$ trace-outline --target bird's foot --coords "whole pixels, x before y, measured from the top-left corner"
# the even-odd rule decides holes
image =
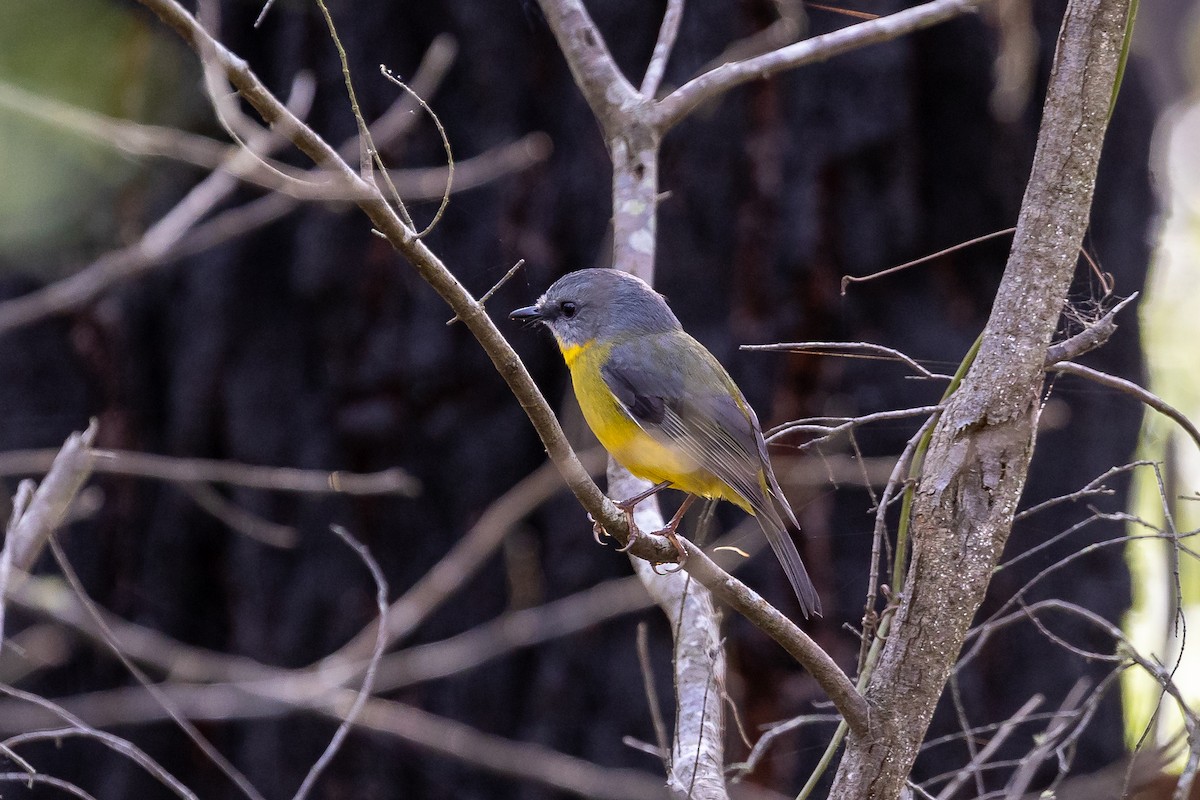
[[[634,510],[637,500],[631,505],[626,501],[616,503],[617,508],[625,514],[629,532],[628,540],[624,546],[617,548],[617,552],[628,552],[643,535],[634,518]]]
[[[676,534],[677,521],[673,520],[674,524],[669,523],[663,528],[655,532],[656,535],[666,536],[678,553],[677,561],[660,571],[661,564],[657,563],[652,564],[652,568],[657,575],[669,575],[683,569],[688,557],[687,550]]]
[[[598,544],[605,545],[607,540],[613,537],[605,530],[602,524],[598,521],[589,513],[587,516],[588,520],[592,522],[592,526],[593,538]]]

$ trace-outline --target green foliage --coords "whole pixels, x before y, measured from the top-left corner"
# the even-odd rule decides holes
[[[142,166],[128,154],[24,115],[20,92],[35,94],[114,117],[179,126],[198,98],[194,91],[182,92],[179,87],[197,84],[186,72],[193,69],[177,44],[141,13],[107,0],[0,0],[0,83],[7,101],[0,110],[0,220],[0,269],[55,274],[62,264],[72,264],[114,244],[125,213],[138,210],[143,199],[131,188]],[[128,217],[140,221],[140,213]]]

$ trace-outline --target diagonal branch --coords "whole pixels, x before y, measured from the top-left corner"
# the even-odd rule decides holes
[[[654,105],[652,114],[653,124],[661,134],[675,126],[699,106],[742,84],[801,66],[827,60],[835,56],[870,45],[892,40],[975,10],[987,0],[932,0],[919,6],[857,24],[792,44],[752,58],[723,64],[691,80]]]
[[[573,493],[593,518],[622,543],[628,542],[628,526],[624,516],[595,484],[569,443],[554,414],[518,356],[479,303],[395,211],[374,186],[361,179],[326,141],[288,111],[241,59],[211,37],[176,0],[140,0],[204,58],[214,59],[231,83],[272,128],[281,127],[299,149],[319,167],[339,174],[354,189],[375,193],[357,204],[377,228],[442,298],[476,338],[529,417],[553,461]],[[843,672],[809,637],[751,590],[715,565],[700,549],[690,545],[686,568],[695,578],[779,642],[809,670],[845,716],[853,731],[866,731],[867,706]],[[631,553],[653,563],[673,563],[678,556],[673,545],[661,536],[642,536],[632,545]]]

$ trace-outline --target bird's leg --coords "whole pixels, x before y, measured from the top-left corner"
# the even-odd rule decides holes
[[[616,507],[625,513],[629,530],[629,538],[625,546],[618,548],[618,552],[627,552],[634,544],[641,531],[637,526],[634,517],[634,510],[639,503],[670,485],[670,481],[663,481],[636,495],[615,503]]]
[[[665,536],[675,547],[679,555],[677,569],[681,568],[687,558],[687,552],[676,534],[676,530],[681,522],[686,512],[696,499],[696,495],[688,494],[672,519],[662,528],[656,534]]]
[[[639,503],[669,486],[672,481],[663,481],[652,486],[646,490],[625,500],[614,503],[618,508],[630,514]]]

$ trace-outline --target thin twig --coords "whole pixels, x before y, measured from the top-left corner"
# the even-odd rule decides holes
[[[210,485],[203,483],[182,483],[179,488],[190,497],[197,506],[231,529],[254,541],[273,547],[288,549],[295,547],[298,537],[298,531],[293,527],[275,523],[236,505],[228,500]]]
[[[92,617],[94,623],[103,634],[106,642],[113,653],[128,671],[162,707],[172,720],[221,772],[227,776],[249,800],[265,800],[262,795],[247,778],[204,737],[194,724],[177,711],[163,690],[151,682],[146,674],[123,653],[114,635],[88,595],[74,570],[54,538],[50,536],[48,543],[64,576],[71,585],[77,597]]]
[[[199,800],[195,794],[151,757],[132,743],[113,734],[93,728],[62,709],[46,702],[42,706],[72,721],[71,727],[34,731],[13,736],[6,740],[7,745],[13,747],[35,742],[48,741],[60,746],[63,739],[78,737],[92,739],[134,762],[184,800]],[[16,754],[10,752],[9,756],[19,760],[22,765],[28,764]],[[22,693],[27,699],[35,696]],[[0,687],[0,691],[9,691],[5,687]]]
[[[1123,309],[1138,298],[1139,293],[1135,292],[1109,309],[1101,318],[1090,324],[1081,332],[1063,341],[1051,345],[1047,352],[1046,361],[1047,369],[1051,369],[1057,363],[1074,359],[1105,344],[1117,328],[1115,317]]]
[[[97,800],[93,796],[74,783],[58,778],[40,773],[32,774],[24,772],[2,772],[0,776],[0,782],[16,782],[25,783],[31,790],[34,784],[43,784],[54,788],[83,800]]]
[[[841,294],[845,296],[849,284],[866,282],[897,273],[918,265],[923,264],[945,255],[986,241],[1015,233],[1016,227],[1011,227],[1002,230],[982,235],[899,265],[875,272],[865,276],[856,276],[844,275],[841,281]]]
[[[755,769],[777,738],[796,729],[809,725],[825,723],[841,723],[841,716],[829,714],[805,714],[774,724],[767,728],[754,744],[744,762],[730,764],[728,768],[735,782]]]
[[[609,800],[665,800],[662,778],[639,771],[596,765],[537,744],[510,740],[405,704],[373,698],[367,701],[356,727],[385,734],[427,753],[467,764],[495,774],[532,782],[582,797]],[[171,682],[160,687],[176,707],[195,720],[231,720],[278,715],[308,708],[340,721],[353,703],[357,693],[347,688],[315,695],[298,693],[276,681],[264,681],[256,687],[223,685],[192,686]],[[128,724],[169,719],[159,702],[141,685],[61,700],[84,717],[100,724]],[[0,727],[30,726],[42,723],[37,717],[10,714],[0,717]]]
[[[1154,462],[1146,460],[1140,460],[1108,469],[1101,475],[1089,482],[1081,489],[1071,493],[1060,495],[1032,506],[1017,514],[1014,518],[1014,523],[1025,519],[1047,509],[1065,502],[1072,502],[1100,495],[1109,496],[1113,495],[1113,490],[1104,485],[1107,480],[1119,474],[1144,466],[1152,466]],[[1011,561],[1016,561],[1019,556]]]
[[[416,234],[421,239],[434,229],[442,217],[448,205],[453,186],[455,163],[448,136],[439,118],[424,99],[383,65],[379,68],[383,76],[412,96],[433,122],[441,140],[446,158],[446,178],[440,204],[433,217],[426,227]],[[381,167],[381,172],[396,202],[399,202],[399,195],[386,170]],[[364,122],[362,128],[369,131]]]
[[[107,253],[82,270],[62,280],[18,298],[0,303],[0,333],[27,324],[50,314],[76,307],[96,297],[104,288],[148,269],[161,261],[189,230],[238,187],[233,177],[248,162],[282,145],[285,140],[275,133],[263,131],[250,138],[244,147],[233,151],[223,147],[218,166],[230,172],[213,172],[194,187],[166,214],[157,221],[133,244]],[[313,80],[298,78],[293,84],[287,107],[295,118],[306,114],[310,107],[313,95]]]
[[[378,564],[365,546],[352,537],[346,529],[335,525],[331,529],[347,546],[351,548],[368,569],[376,587],[376,604],[379,616],[378,632],[374,648],[360,687],[354,700],[322,754],[312,766],[292,800],[305,800],[323,771],[333,759],[361,713],[364,706],[374,687],[377,669],[386,645],[386,618],[388,611],[388,590],[386,580]]]
[[[969,763],[957,771],[951,780],[947,782],[937,796],[936,800],[950,800],[964,783],[974,775],[978,775],[979,770],[1000,747],[1019,725],[1023,724],[1044,700],[1044,696],[1035,694],[1024,703],[1018,711],[1002,723],[994,736],[972,759]]]
[[[783,423],[768,430],[764,436],[769,442],[786,435],[799,432],[820,434],[817,438],[804,443],[801,448],[808,447],[842,433],[867,424],[882,421],[891,421],[935,414],[943,409],[943,404],[933,405],[871,413],[851,418],[840,418],[818,417]],[[835,425],[821,424],[836,419],[844,420]]]
[[[447,554],[390,606],[387,618],[387,640],[390,645],[398,642],[413,631],[451,596],[466,584],[474,574],[499,547],[513,526],[538,506],[562,490],[561,476],[553,464],[547,463],[540,467],[491,504],[467,533],[459,539]],[[371,648],[377,626],[373,622],[337,651],[319,662],[322,670],[345,669],[356,670]],[[599,471],[603,462],[602,452],[594,451],[582,455],[590,470]]]
[[[648,638],[648,624],[643,621],[638,623],[636,630],[636,648],[643,681],[643,686],[659,753],[665,770],[669,770],[670,740],[663,716],[660,701],[654,679],[652,663],[650,658]]]
[[[130,451],[94,449],[92,469],[95,473],[130,476],[181,483],[202,483],[223,484],[270,491],[315,494],[340,494],[368,496],[390,494],[412,497],[420,493],[420,483],[403,469],[393,468],[373,473],[314,470],[246,464],[223,460],[170,456]],[[57,451],[45,450],[0,452],[0,476],[11,476],[44,473],[50,468]]]
[[[836,356],[848,358],[870,359],[898,361],[910,367],[922,377],[932,379],[947,379],[951,376],[933,373],[914,359],[899,350],[878,344],[866,342],[837,342],[816,341],[806,342],[748,345],[741,345],[739,350],[755,352],[786,352],[824,356]]]
[[[479,303],[484,306],[490,298],[509,280],[513,277],[516,273],[525,263],[525,259],[521,257],[508,271],[501,279],[479,298]],[[445,325],[449,326],[460,320],[457,315],[448,320]]]
[[[1146,405],[1175,421],[1183,429],[1196,445],[1200,449],[1200,430],[1182,413],[1151,392],[1128,380],[1111,375],[1092,368],[1070,362],[1062,362],[1052,365],[1051,370],[1084,378],[1130,395]]]

